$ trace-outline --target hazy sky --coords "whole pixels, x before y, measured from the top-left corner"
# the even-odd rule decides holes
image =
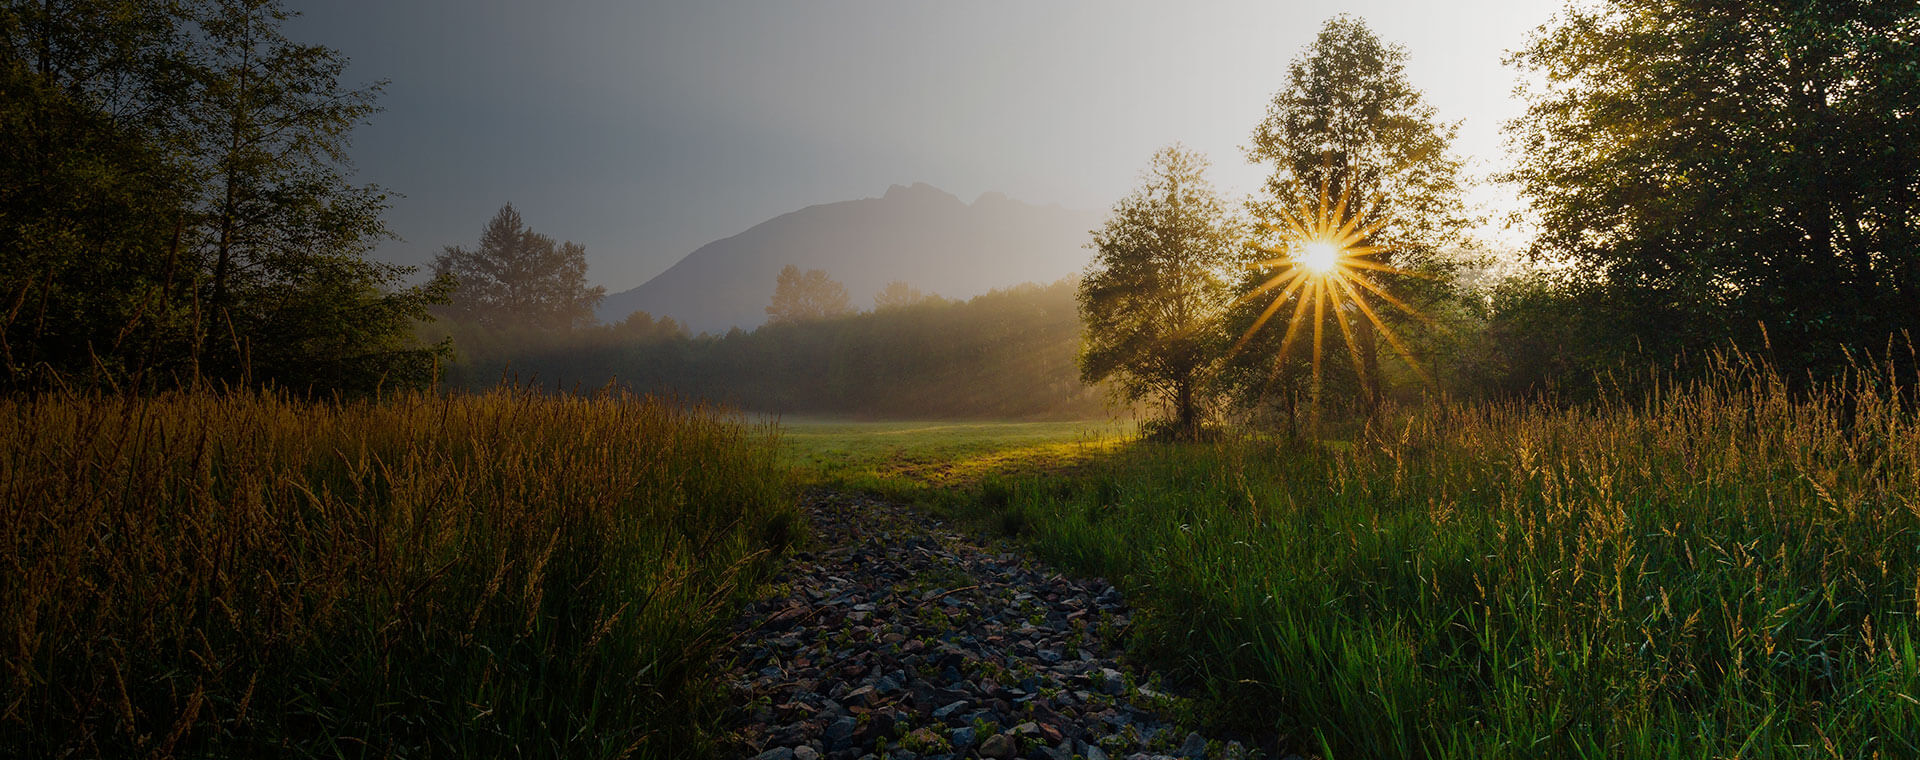
[[[700,245],[784,212],[818,203],[881,195],[890,183],[928,182],[969,200],[997,189],[1019,200],[1102,210],[1131,188],[1154,149],[1176,141],[1209,154],[1221,189],[1244,193],[1263,176],[1240,152],[1293,59],[1330,15],[1352,13],[1410,52],[1409,75],[1445,119],[1463,121],[1457,148],[1483,173],[1506,163],[1500,123],[1520,111],[1511,94],[1515,75],[1500,62],[1561,5],[1557,0],[1391,0],[1215,2],[821,0],[637,2],[601,0],[288,0],[304,16],[289,25],[295,39],[332,45],[352,58],[349,81],[390,80],[382,112],[354,136],[358,177],[402,193],[388,219],[404,240],[382,246],[382,258],[420,265],[446,244],[473,245],[484,222],[503,202],[514,202],[533,229],[587,245],[591,280],[617,291],[638,285]]]

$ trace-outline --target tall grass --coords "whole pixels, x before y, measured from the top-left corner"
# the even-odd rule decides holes
[[[1920,758],[1920,417],[1883,372],[1796,394],[1763,371],[1729,365],[1707,380],[1666,385],[1644,400],[1569,409],[1537,404],[1436,404],[1411,411],[1389,429],[1348,446],[1240,442],[1209,447],[1142,447],[1088,478],[1014,481],[987,488],[981,501],[1060,563],[1124,579],[1145,611],[1137,643],[1205,686],[1225,719],[1283,733],[1289,743],[1341,758],[1806,757]]]
[[[733,605],[763,574],[800,524],[769,432],[712,412],[636,397],[561,398],[502,391],[476,397],[407,396],[382,402],[307,402],[271,395],[182,394],[137,401],[94,396],[0,401],[0,695],[0,755],[659,756],[702,754],[717,697],[710,669]]]

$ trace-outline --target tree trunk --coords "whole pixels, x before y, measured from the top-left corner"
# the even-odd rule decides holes
[[[1179,381],[1177,388],[1177,429],[1176,436],[1183,440],[1198,441],[1197,417],[1194,407],[1192,382],[1190,378]]]

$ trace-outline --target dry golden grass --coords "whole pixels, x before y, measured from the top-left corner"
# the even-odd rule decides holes
[[[711,661],[734,602],[761,577],[800,526],[770,432],[708,410],[623,395],[568,399],[502,391],[473,397],[404,396],[379,402],[307,402],[269,394],[180,394],[135,400],[95,396],[0,401],[0,657],[0,754],[12,756],[235,754],[514,754],[603,756],[699,753],[712,708]]]

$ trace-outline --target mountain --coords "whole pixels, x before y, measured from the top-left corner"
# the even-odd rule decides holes
[[[927,184],[917,183],[909,187],[894,185],[882,197],[815,205],[768,220],[736,235],[703,246],[638,288],[608,295],[597,312],[603,321],[618,321],[637,310],[674,318],[697,332],[722,332],[734,326],[751,329],[763,323],[779,271],[789,263],[804,269],[822,269],[846,286],[856,308],[871,308],[872,296],[890,281],[902,280],[925,292],[963,299],[998,288],[1029,282],[1049,283],[1080,271],[1092,258],[1085,246],[1101,218],[1099,214],[1023,203],[991,191],[970,204]]]

